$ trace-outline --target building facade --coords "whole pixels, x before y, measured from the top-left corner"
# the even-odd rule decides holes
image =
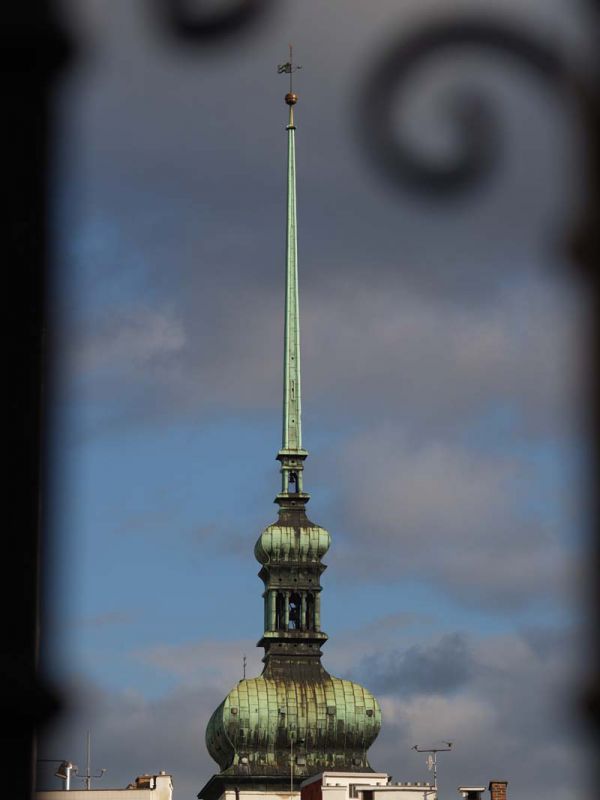
[[[83,788],[73,789],[65,788],[54,790],[36,791],[34,800],[65,800],[65,795],[70,800],[89,800],[91,795],[96,800],[172,800],[173,794],[173,783],[172,776],[163,771],[158,774],[150,774],[138,776],[125,788],[87,789]]]
[[[327,772],[312,777],[301,784],[301,800],[437,800],[437,790],[431,783],[421,782],[391,783],[391,777],[386,773],[373,773],[366,775],[361,773]]]

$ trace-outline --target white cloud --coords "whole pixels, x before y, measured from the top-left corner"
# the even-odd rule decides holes
[[[245,654],[247,661],[247,675],[259,674],[261,656],[258,652],[255,641],[248,640],[228,641],[204,640],[199,642],[191,642],[175,645],[157,645],[132,652],[131,657],[141,663],[155,667],[177,678],[179,683],[186,686],[199,687],[208,686],[217,687],[224,692],[229,691],[242,676],[242,659]]]
[[[506,408],[514,417],[521,433],[547,434],[568,433],[573,420],[581,363],[581,305],[562,287],[543,282],[518,285],[494,297],[494,304],[465,302],[421,293],[396,274],[391,274],[385,286],[370,280],[370,274],[348,272],[340,285],[335,274],[304,287],[302,303],[302,332],[305,406],[311,414],[328,413],[363,425],[375,416],[409,421],[413,430],[443,429]],[[188,296],[179,296],[169,309],[139,307],[106,313],[62,334],[72,350],[72,373],[91,382],[109,406],[119,397],[119,415],[132,392],[136,398],[128,413],[132,424],[146,419],[148,409],[155,424],[159,418],[260,408],[276,410],[280,402],[282,287],[242,280],[232,295],[231,286],[209,285],[192,275]]]
[[[182,323],[172,311],[158,310],[139,306],[119,311],[110,311],[98,319],[91,321],[80,333],[81,338],[74,343],[73,352],[75,368],[78,373],[85,375],[93,375],[98,372],[116,375],[133,370],[137,371],[155,368],[156,363],[166,358],[171,358],[182,351],[187,342]]]
[[[468,603],[513,606],[553,595],[562,601],[570,577],[572,559],[554,524],[531,512],[528,505],[538,476],[526,459],[473,448],[451,439],[413,442],[399,429],[385,424],[355,437],[332,456],[329,473],[336,492],[331,506],[339,511],[344,538],[337,540],[338,569],[356,571],[358,563],[361,574],[377,575],[386,580],[403,576],[432,579]],[[365,535],[371,545],[365,552]]]
[[[391,694],[380,696],[384,717],[382,734],[372,749],[372,762],[376,768],[386,768],[405,781],[427,778],[423,757],[411,752],[412,745],[444,740],[453,741],[454,751],[439,757],[441,789],[450,796],[451,787],[467,783],[486,785],[491,778],[503,778],[509,780],[509,793],[516,797],[548,798],[554,800],[584,796],[586,750],[574,714],[573,688],[579,678],[572,662],[561,658],[564,647],[576,650],[579,645],[567,631],[554,631],[544,653],[538,652],[519,634],[470,638],[470,679],[447,694]],[[443,655],[443,650],[433,641],[430,652]],[[445,668],[442,659],[438,669]]]
[[[94,782],[94,788],[109,787],[123,788],[138,775],[163,770],[173,774],[176,798],[194,797],[207,779],[218,769],[209,757],[204,744],[204,729],[212,712],[222,698],[218,692],[210,688],[180,688],[159,699],[147,699],[134,689],[108,693],[88,683],[77,682],[68,687],[71,706],[61,721],[47,732],[40,742],[40,757],[52,757],[59,752],[81,766],[85,765],[85,730],[92,729],[93,769],[103,767],[108,770],[102,781]],[[48,776],[49,784],[56,786],[57,781]]]
[[[565,647],[574,653],[581,645],[568,630],[535,629],[521,634],[469,637],[466,655],[469,662],[468,679],[443,691],[404,694],[400,685],[397,692],[377,693],[384,715],[382,732],[370,752],[373,767],[391,772],[397,780],[425,780],[428,776],[423,757],[411,750],[413,745],[446,739],[454,743],[453,752],[440,756],[440,779],[443,792],[451,797],[455,785],[486,782],[493,778],[507,778],[512,796],[557,800],[581,796],[586,772],[586,748],[573,718],[573,688],[579,679],[572,662],[561,657]],[[40,758],[57,751],[76,761],[82,758],[85,728],[93,727],[94,765],[108,767],[104,785],[124,786],[137,774],[164,769],[174,774],[176,797],[193,796],[216,769],[206,752],[203,737],[210,714],[223,699],[232,665],[238,665],[237,651],[247,643],[204,641],[180,646],[164,645],[135,656],[145,663],[159,665],[181,679],[177,687],[160,698],[150,699],[135,689],[112,692],[76,680],[67,692],[72,699],[71,713],[41,743]],[[449,652],[441,636],[423,644],[441,672]],[[372,674],[361,675],[360,652],[356,646],[353,654],[347,653],[347,665],[368,687]],[[393,654],[382,647],[373,654],[385,663]],[[256,665],[251,663],[248,674],[255,674]],[[226,677],[219,677],[220,668]]]

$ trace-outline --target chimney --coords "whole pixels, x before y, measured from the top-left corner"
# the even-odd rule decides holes
[[[489,786],[490,800],[507,800],[507,781],[490,781]]]
[[[154,776],[148,774],[144,774],[135,778],[135,783],[136,789],[155,789],[155,780]]]

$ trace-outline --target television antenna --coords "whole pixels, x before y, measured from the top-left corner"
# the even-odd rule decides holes
[[[91,790],[91,783],[93,778],[98,779],[103,777],[107,770],[106,768],[102,768],[98,774],[92,776],[91,769],[91,734],[89,730],[87,732],[86,766],[86,770],[85,774],[81,774],[78,776],[85,784],[85,790]]]
[[[446,752],[452,750],[453,743],[451,742],[445,741],[427,746],[421,745],[414,745],[412,749],[418,752],[428,754],[426,761],[427,766],[429,771],[433,771],[433,783],[434,789],[437,793],[437,754],[440,752]]]

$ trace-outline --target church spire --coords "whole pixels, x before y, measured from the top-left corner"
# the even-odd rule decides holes
[[[292,790],[298,793],[303,780],[325,770],[372,773],[367,751],[379,732],[382,715],[377,701],[367,689],[351,681],[331,676],[321,663],[321,649],[328,638],[321,626],[321,577],[326,567],[323,561],[332,540],[327,530],[308,519],[305,506],[309,498],[302,490],[302,471],[307,452],[302,448],[301,429],[300,356],[296,222],[295,153],[294,107],[298,99],[292,90],[291,75],[298,67],[293,64],[290,50],[290,61],[277,69],[280,73],[290,73],[290,89],[285,99],[289,107],[287,189],[285,337],[282,446],[277,456],[281,464],[282,488],[275,501],[279,504],[277,520],[262,530],[253,550],[260,567],[259,576],[263,583],[263,634],[257,645],[265,649],[261,676],[241,679],[214,712],[205,731],[207,747],[220,769],[197,795],[203,800],[225,800],[234,793],[242,797],[242,790],[271,797]]]
[[[289,92],[285,99],[289,106],[288,142],[287,189],[286,262],[285,325],[284,349],[283,425],[282,450],[298,450],[302,447],[301,418],[301,378],[300,355],[300,329],[298,287],[297,241],[296,192],[295,163],[295,130],[293,110],[298,97],[294,94]]]
[[[293,91],[292,75],[300,66],[293,63],[292,48],[290,44],[288,63],[278,66],[278,72],[290,74],[289,92],[285,95],[285,101],[289,108],[289,116],[286,128],[288,140],[287,173],[286,265],[285,316],[284,341],[283,420],[282,445],[277,457],[281,464],[282,486],[276,502],[280,503],[293,495],[306,502],[309,498],[303,491],[302,479],[303,463],[308,454],[302,447],[301,408],[300,318],[299,313],[297,242],[295,138],[294,106],[299,98]]]

